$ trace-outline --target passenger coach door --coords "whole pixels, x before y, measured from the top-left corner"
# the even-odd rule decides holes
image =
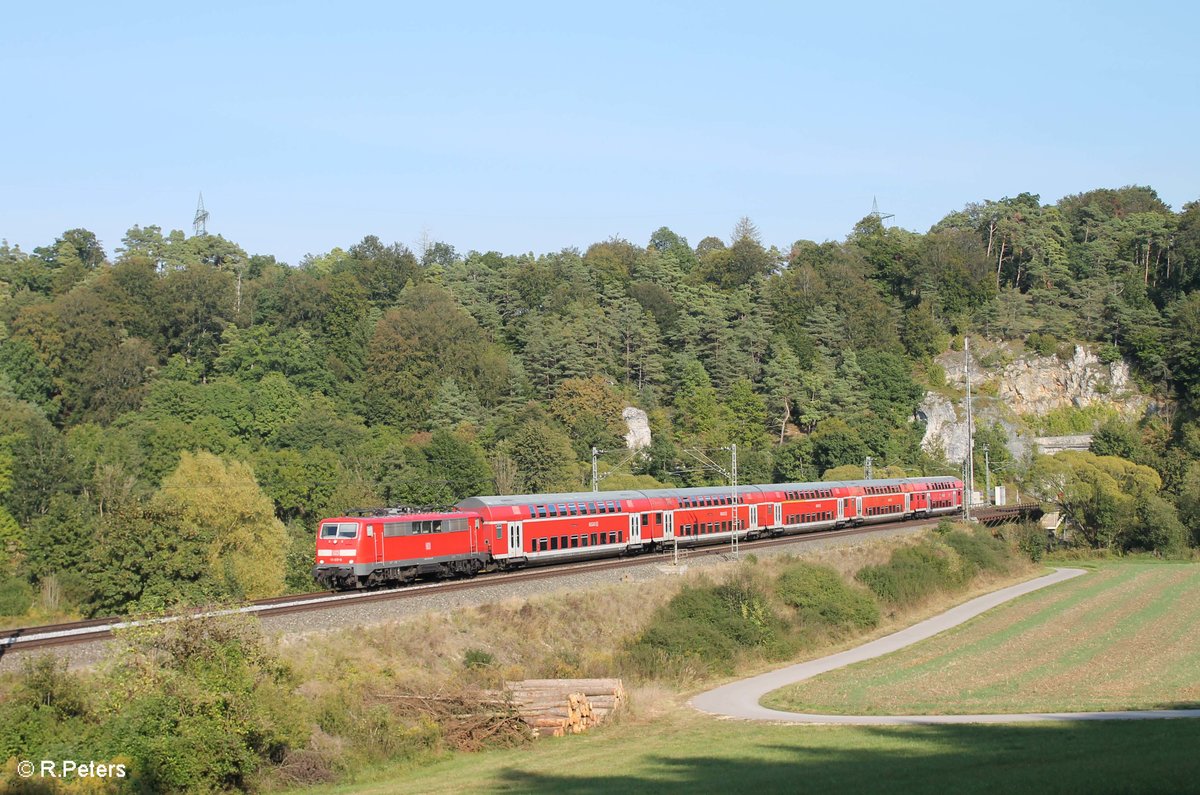
[[[782,516],[782,503],[775,503],[773,507],[774,509],[774,525],[777,527],[783,525]]]
[[[519,555],[524,554],[523,545],[523,523],[519,522],[508,523],[508,531],[509,535],[508,542],[509,555]]]
[[[636,513],[630,515],[629,543],[641,543],[641,515]]]
[[[669,511],[663,513],[664,529],[664,540],[670,540],[674,538],[673,513]]]

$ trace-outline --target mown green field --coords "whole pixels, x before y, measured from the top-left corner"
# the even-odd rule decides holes
[[[721,721],[696,714],[684,707],[653,724],[616,726],[587,735],[544,741],[531,749],[456,756],[429,767],[370,771],[356,783],[330,789],[302,790],[306,795],[340,793],[573,793],[579,795],[631,793],[939,793],[973,793],[1028,792],[1083,793],[1200,792],[1200,721],[1100,722],[1045,725],[903,727],[780,726]]]
[[[830,673],[772,694],[764,702],[775,708],[806,712],[852,714],[897,714],[1095,711],[1200,706],[1200,564],[1102,563],[1087,575],[1023,597],[935,638],[896,653]]]

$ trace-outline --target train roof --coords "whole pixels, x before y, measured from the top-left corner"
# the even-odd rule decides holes
[[[461,509],[558,504],[615,500],[639,500],[649,498],[675,498],[731,494],[732,486],[717,486],[592,492],[545,493],[522,495],[499,495],[470,497],[462,500],[456,505]],[[799,491],[858,486],[867,484],[885,486],[909,483],[926,483],[946,480],[946,477],[917,477],[913,478],[896,478],[853,481],[828,481],[773,484],[754,484],[740,485],[736,488],[739,494],[756,493],[767,491]]]
[[[602,500],[631,500],[644,498],[644,493],[640,491],[626,490],[622,491],[549,493],[468,497],[456,504],[461,508],[470,508],[539,505],[557,504],[571,502],[584,502]]]

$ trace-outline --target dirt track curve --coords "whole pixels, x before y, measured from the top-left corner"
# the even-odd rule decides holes
[[[962,623],[994,607],[1027,593],[1085,574],[1083,569],[1058,568],[1054,573],[979,597],[905,629],[847,651],[787,667],[758,676],[728,684],[695,696],[689,703],[696,709],[716,716],[749,720],[798,723],[868,725],[996,723],[1051,721],[1124,720],[1178,718],[1200,718],[1200,710],[1155,710],[1067,713],[1033,713],[907,716],[831,715],[786,712],[767,708],[759,704],[760,699],[770,692],[838,668],[884,655],[926,639]]]

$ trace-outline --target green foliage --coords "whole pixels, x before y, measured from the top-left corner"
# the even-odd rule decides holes
[[[869,451],[858,433],[841,420],[831,419],[822,423],[811,437],[813,462],[815,469],[822,472],[843,465],[856,465],[861,466]]]
[[[32,605],[34,596],[33,589],[24,577],[11,574],[0,574],[0,616],[24,616]]]
[[[870,589],[882,602],[898,606],[907,606],[917,603],[938,591],[952,592],[961,589],[980,571],[1002,572],[1008,570],[1011,561],[1007,546],[983,533],[967,534],[957,530],[940,535],[940,541],[926,541],[896,550],[887,563],[862,568],[855,577]]]
[[[128,650],[113,674],[99,747],[130,756],[143,783],[153,791],[172,792],[248,789],[250,776],[267,761],[281,759],[288,749],[303,745],[307,731],[301,718],[305,713],[302,701],[292,691],[290,672],[266,648],[257,630],[243,619],[188,619],[130,635]]]
[[[630,645],[629,652],[635,665],[643,675],[652,676],[665,664],[693,666],[705,671],[730,672],[738,654],[754,648],[767,655],[778,655],[787,649],[786,625],[771,609],[766,591],[747,578],[721,585],[687,586],[658,611],[650,624]]]
[[[248,465],[235,461],[226,461],[207,453],[184,453],[179,466],[164,482],[154,501],[162,516],[169,516],[182,535],[208,538],[208,573],[222,590],[233,596],[253,599],[282,593],[286,534],[282,523],[275,517],[272,503],[260,490]]]
[[[1077,540],[1092,547],[1122,550],[1156,550],[1175,553],[1186,543],[1187,530],[1177,516],[1175,506],[1160,496],[1162,481],[1155,469],[1114,456],[1098,456],[1088,452],[1067,452],[1051,457],[1039,457],[1031,468],[1026,488],[1041,499],[1058,506],[1069,529]]]
[[[577,485],[578,471],[569,438],[544,423],[533,420],[523,424],[506,440],[505,447],[507,453],[515,463],[517,472],[516,493],[541,493],[570,490]]]
[[[944,535],[944,542],[958,554],[971,577],[975,572],[1006,573],[1011,567],[1010,551],[1002,540],[992,535],[990,531],[983,529],[977,529],[971,532],[951,532]]]
[[[468,669],[489,667],[495,665],[495,659],[494,655],[484,650],[471,648],[465,651],[463,659],[463,666]]]
[[[1037,332],[1033,332],[1028,335],[1025,341],[1026,347],[1038,355],[1044,357],[1055,355],[1058,349],[1059,341],[1054,335]]]
[[[136,791],[171,793],[251,790],[253,773],[307,742],[305,702],[292,692],[295,685],[288,670],[267,650],[257,630],[244,619],[190,619],[127,632],[115,666],[82,678],[52,656],[26,660],[9,697],[0,703],[0,755],[22,758],[121,760],[133,774],[130,780]]]
[[[1015,526],[1012,532],[1017,549],[1029,558],[1031,562],[1037,563],[1041,561],[1049,549],[1049,536],[1046,530],[1037,522],[1024,522]]]
[[[876,625],[880,617],[878,605],[866,594],[847,585],[835,571],[828,567],[805,563],[798,563],[789,567],[777,577],[776,592],[782,601],[796,610],[798,620],[804,623],[830,626],[836,628],[866,629]]]
[[[1101,425],[1118,418],[1118,411],[1113,405],[1101,402],[1095,402],[1082,407],[1068,406],[1054,408],[1043,417],[1027,417],[1026,421],[1033,426],[1038,435],[1049,436],[1070,435],[1091,433]]]
[[[434,397],[445,377],[453,377],[460,387],[471,389],[485,406],[496,404],[508,389],[510,376],[509,361],[504,352],[486,340],[475,320],[444,290],[434,285],[423,284],[404,291],[397,307],[386,312],[376,326],[368,348],[365,377],[362,383],[369,418],[376,422],[413,428],[425,422]]]

